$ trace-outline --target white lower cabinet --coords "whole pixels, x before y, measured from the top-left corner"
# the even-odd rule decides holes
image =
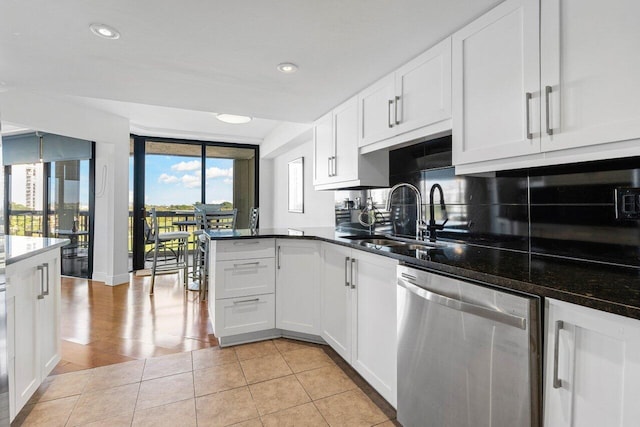
[[[275,308],[275,301],[274,294],[265,294],[261,295],[251,295],[240,297],[215,300],[215,310],[214,333],[218,338],[245,333],[255,332],[268,329],[275,328],[275,322],[274,316]]]
[[[275,328],[275,239],[239,239],[237,240],[211,240],[209,247],[209,298],[208,305],[214,333],[222,346],[227,337],[236,335],[263,331]]]
[[[322,259],[323,265],[321,283],[321,336],[338,354],[348,362],[351,362],[351,353],[352,327],[350,278],[348,276],[350,272],[351,249],[342,246],[326,243],[322,243]]]
[[[59,249],[52,250],[6,266],[7,285],[7,324],[10,388],[10,411],[12,420],[22,408],[61,359],[60,304],[60,270]]]
[[[640,337],[640,321],[564,302],[546,299],[546,338],[544,388],[544,425],[550,427],[573,426],[637,426],[640,419]]]
[[[322,336],[329,345],[348,362],[390,403],[395,407],[397,400],[397,366],[396,271],[397,261],[386,257],[330,244],[323,244],[322,252],[324,265],[322,280]]]
[[[276,241],[276,258],[277,262],[276,273],[276,327],[283,330],[315,335],[320,335],[320,243],[312,240],[284,239]]]

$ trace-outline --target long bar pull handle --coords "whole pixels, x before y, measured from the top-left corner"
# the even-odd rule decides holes
[[[279,270],[281,268],[280,263],[281,247],[282,246],[278,245],[277,250],[277,269]]]
[[[464,312],[525,330],[527,326],[527,319],[522,317],[512,315],[498,310],[477,305],[439,294],[418,286],[410,280],[400,276],[398,279],[398,285],[405,287],[409,291],[431,302],[462,312]]]
[[[37,266],[37,269],[40,273],[40,288],[41,292],[37,297],[37,299],[44,299],[44,268],[42,265],[38,265],[40,266]]]
[[[559,354],[559,337],[560,331],[564,326],[564,322],[561,320],[557,320],[555,323],[554,344],[553,365],[553,387],[557,389],[562,387],[562,380],[558,376]]]
[[[533,136],[530,129],[530,103],[532,96],[531,92],[530,94],[528,91],[525,95],[526,111],[526,138],[530,140],[533,139]]]
[[[330,155],[328,158],[328,176],[331,177],[332,175],[332,158]]]
[[[545,102],[546,116],[545,114],[546,120],[546,132],[549,136],[553,135],[553,130],[550,126],[550,96],[552,92],[552,87],[550,86],[545,86]]]
[[[351,289],[355,289],[356,287],[356,285],[354,279],[354,271],[357,266],[356,263],[356,259],[352,257],[351,262],[350,280],[351,282]]]
[[[245,263],[241,263],[233,264],[234,268],[250,266],[257,266],[261,263],[259,262],[249,262]],[[279,247],[278,248],[279,250]]]
[[[400,125],[400,121],[398,117],[398,105],[401,98],[399,97],[401,96],[395,96],[395,103],[394,107],[395,123],[396,125]]]
[[[49,279],[49,264],[47,263],[43,263],[43,266],[46,270],[45,277],[46,289],[43,293],[43,296],[48,296],[49,294],[50,289],[49,284],[50,286]]]
[[[237,301],[233,301],[233,304],[238,304],[245,303],[256,302],[260,301],[260,298],[255,298],[251,299]]]
[[[235,242],[234,241],[233,245],[247,245],[260,244],[261,242],[257,240],[253,240],[255,241],[241,242],[243,241]]]
[[[349,265],[350,257],[345,257],[344,271],[345,273],[345,286],[348,287],[350,286],[348,273],[348,269]]]
[[[388,127],[391,128],[395,125],[393,123],[391,120],[391,107],[393,103],[393,100],[388,100]]]

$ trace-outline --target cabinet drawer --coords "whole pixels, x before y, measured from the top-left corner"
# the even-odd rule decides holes
[[[275,301],[274,294],[265,294],[246,297],[224,299],[215,301],[215,313],[214,334],[218,337],[222,337],[270,329],[275,328]]]
[[[270,293],[275,292],[275,262],[274,258],[261,258],[259,259],[220,261],[215,263],[214,279],[215,293],[215,298],[220,299]]]
[[[271,258],[275,257],[275,239],[235,239],[230,241],[216,241],[215,248],[215,260],[232,260],[258,258]]]

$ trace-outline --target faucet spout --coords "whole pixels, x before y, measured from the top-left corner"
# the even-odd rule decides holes
[[[429,201],[429,223],[427,227],[429,234],[429,238],[432,242],[436,240],[436,231],[444,229],[445,224],[448,222],[448,216],[446,211],[446,207],[443,190],[441,186],[437,184],[433,184],[430,190]],[[444,220],[441,224],[437,224],[435,217],[435,211],[434,196],[435,190],[438,190],[441,210],[442,215]]]
[[[416,240],[422,240],[422,230],[424,227],[424,223],[422,219],[422,196],[418,188],[411,184],[407,183],[400,183],[395,185],[390,189],[387,200],[386,206],[386,210],[389,211],[391,210],[391,203],[392,197],[395,191],[400,188],[407,188],[415,193],[416,201]]]

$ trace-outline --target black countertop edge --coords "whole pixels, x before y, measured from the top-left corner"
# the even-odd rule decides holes
[[[24,236],[19,236],[5,235],[0,237],[1,243],[5,246],[6,265],[10,265],[48,251],[54,249],[62,247],[70,243],[69,239],[47,238]]]
[[[389,249],[382,250],[363,246],[342,237],[350,235],[368,235],[367,231],[339,232],[330,227],[319,228],[244,230],[229,230],[208,232],[211,240],[265,238],[307,239],[323,241],[397,259],[400,263],[434,272],[466,279],[500,289],[560,300],[640,320],[640,269],[601,265],[587,262],[535,255],[524,252],[459,243],[452,243],[445,248],[418,253]]]

